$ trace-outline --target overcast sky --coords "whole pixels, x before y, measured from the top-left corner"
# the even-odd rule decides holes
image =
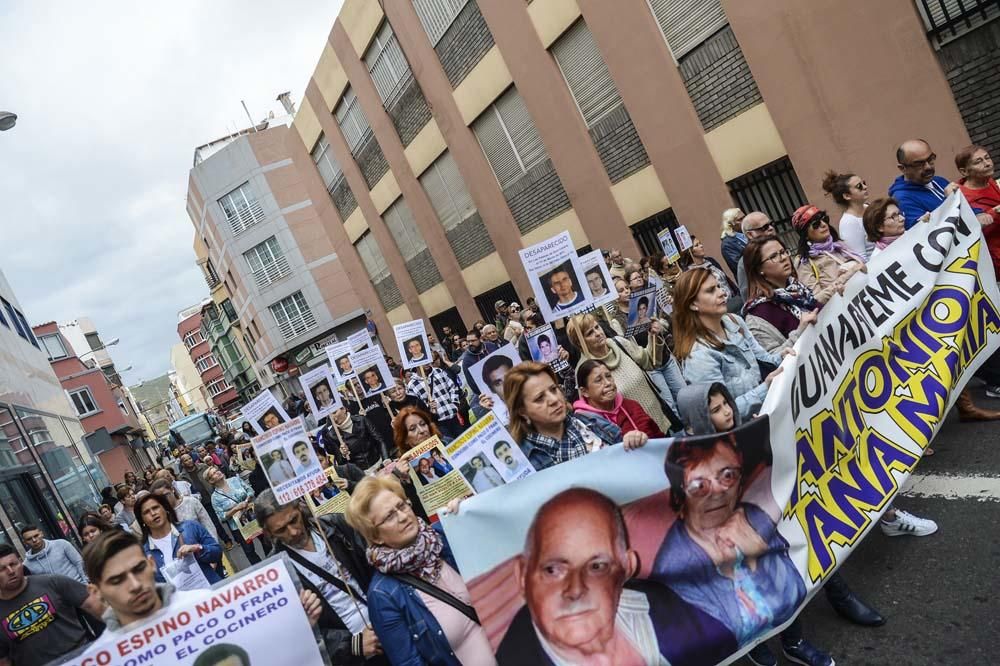
[[[0,3],[0,109],[18,113],[17,126],[0,135],[0,265],[32,325],[54,320],[62,323],[89,315],[105,341],[118,336],[121,342],[110,350],[118,368],[134,367],[123,376],[130,384],[168,371],[170,347],[177,342],[177,312],[209,295],[192,250],[193,228],[185,210],[186,186],[195,147],[249,122],[239,102],[245,100],[255,121],[280,108],[275,95],[289,89],[298,105],[343,0],[275,2],[220,0],[159,3],[103,0],[95,3],[5,0]]]

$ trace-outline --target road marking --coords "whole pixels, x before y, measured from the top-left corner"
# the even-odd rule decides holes
[[[971,499],[979,501],[993,501],[1000,502],[1000,477],[988,476],[953,476],[934,474],[913,474],[907,481],[902,491],[902,495],[916,497],[928,497],[950,499]]]

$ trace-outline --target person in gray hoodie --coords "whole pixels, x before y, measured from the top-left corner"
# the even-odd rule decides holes
[[[84,584],[88,583],[81,555],[71,543],[63,539],[48,540],[44,539],[42,532],[37,526],[29,525],[21,529],[22,539],[26,547],[25,563],[33,574],[56,574],[66,576]]]
[[[679,392],[677,401],[679,413],[689,435],[705,435],[732,430],[739,427],[743,421],[732,395],[722,383],[703,383],[686,386]],[[885,623],[884,618],[855,595],[839,572],[833,574],[824,585],[827,598],[836,612],[849,621],[862,626],[879,626]],[[813,658],[799,663],[824,663],[816,660],[818,650],[802,637],[801,622],[797,619],[780,634],[780,639],[785,655],[798,657],[810,653]],[[747,656],[752,663],[762,666],[776,664],[777,660],[765,643],[759,643]]]

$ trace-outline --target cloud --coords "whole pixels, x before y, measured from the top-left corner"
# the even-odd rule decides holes
[[[130,384],[168,371],[170,347],[177,342],[177,313],[208,295],[192,249],[194,231],[185,210],[186,187],[195,147],[249,123],[239,101],[245,100],[255,121],[280,108],[275,95],[288,89],[299,102],[342,2],[265,3],[258,0],[156,3],[49,3],[20,0],[0,8],[0,40],[8,55],[0,70],[0,108],[19,114],[17,127],[0,135],[0,201],[4,202],[0,231],[0,265],[32,323],[89,316],[105,339],[121,338],[112,351],[119,368],[134,367],[124,376]]]

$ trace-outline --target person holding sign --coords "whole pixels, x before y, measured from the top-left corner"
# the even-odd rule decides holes
[[[299,574],[304,588],[316,594],[323,606],[318,625],[332,662],[349,666],[360,664],[383,664],[382,647],[370,623],[366,591],[371,581],[373,571],[366,558],[364,542],[339,514],[328,514],[311,521],[300,501],[281,505],[271,490],[266,490],[257,497],[255,507],[260,524],[275,544],[275,551],[287,553]]]
[[[226,477],[219,468],[213,465],[208,465],[202,474],[204,481],[213,488],[211,499],[212,508],[220,520],[225,521],[230,529],[236,542],[240,544],[250,564],[256,564],[261,561],[253,543],[247,543],[241,534],[236,515],[252,506],[253,490],[238,477]]]
[[[455,437],[462,433],[463,428],[458,416],[461,399],[459,385],[445,371],[437,367],[430,367],[429,373],[425,367],[423,373],[413,372],[407,384],[407,392],[423,401],[429,406],[436,416],[438,426],[442,432],[451,437]]]
[[[164,497],[152,493],[143,496],[136,504],[137,521],[142,532],[144,552],[151,557],[156,566],[155,575],[157,582],[173,581],[175,577],[168,575],[169,568],[189,555],[193,555],[200,569],[201,576],[192,575],[188,585],[174,584],[183,589],[207,588],[222,579],[213,566],[221,563],[222,550],[218,542],[199,523],[191,521],[179,522],[173,509]]]
[[[367,555],[376,570],[368,590],[368,602],[373,625],[391,664],[425,664],[490,666],[496,663],[488,638],[471,606],[471,596],[465,583],[459,574],[449,546],[443,535],[415,515],[399,482],[393,477],[367,477],[357,487],[347,511],[347,522],[362,535],[369,545]]]
[[[369,420],[363,415],[351,415],[344,406],[330,414],[330,424],[321,429],[318,436],[319,445],[340,464],[352,463],[363,469],[367,469],[378,463],[380,459],[388,456],[388,448]]]

